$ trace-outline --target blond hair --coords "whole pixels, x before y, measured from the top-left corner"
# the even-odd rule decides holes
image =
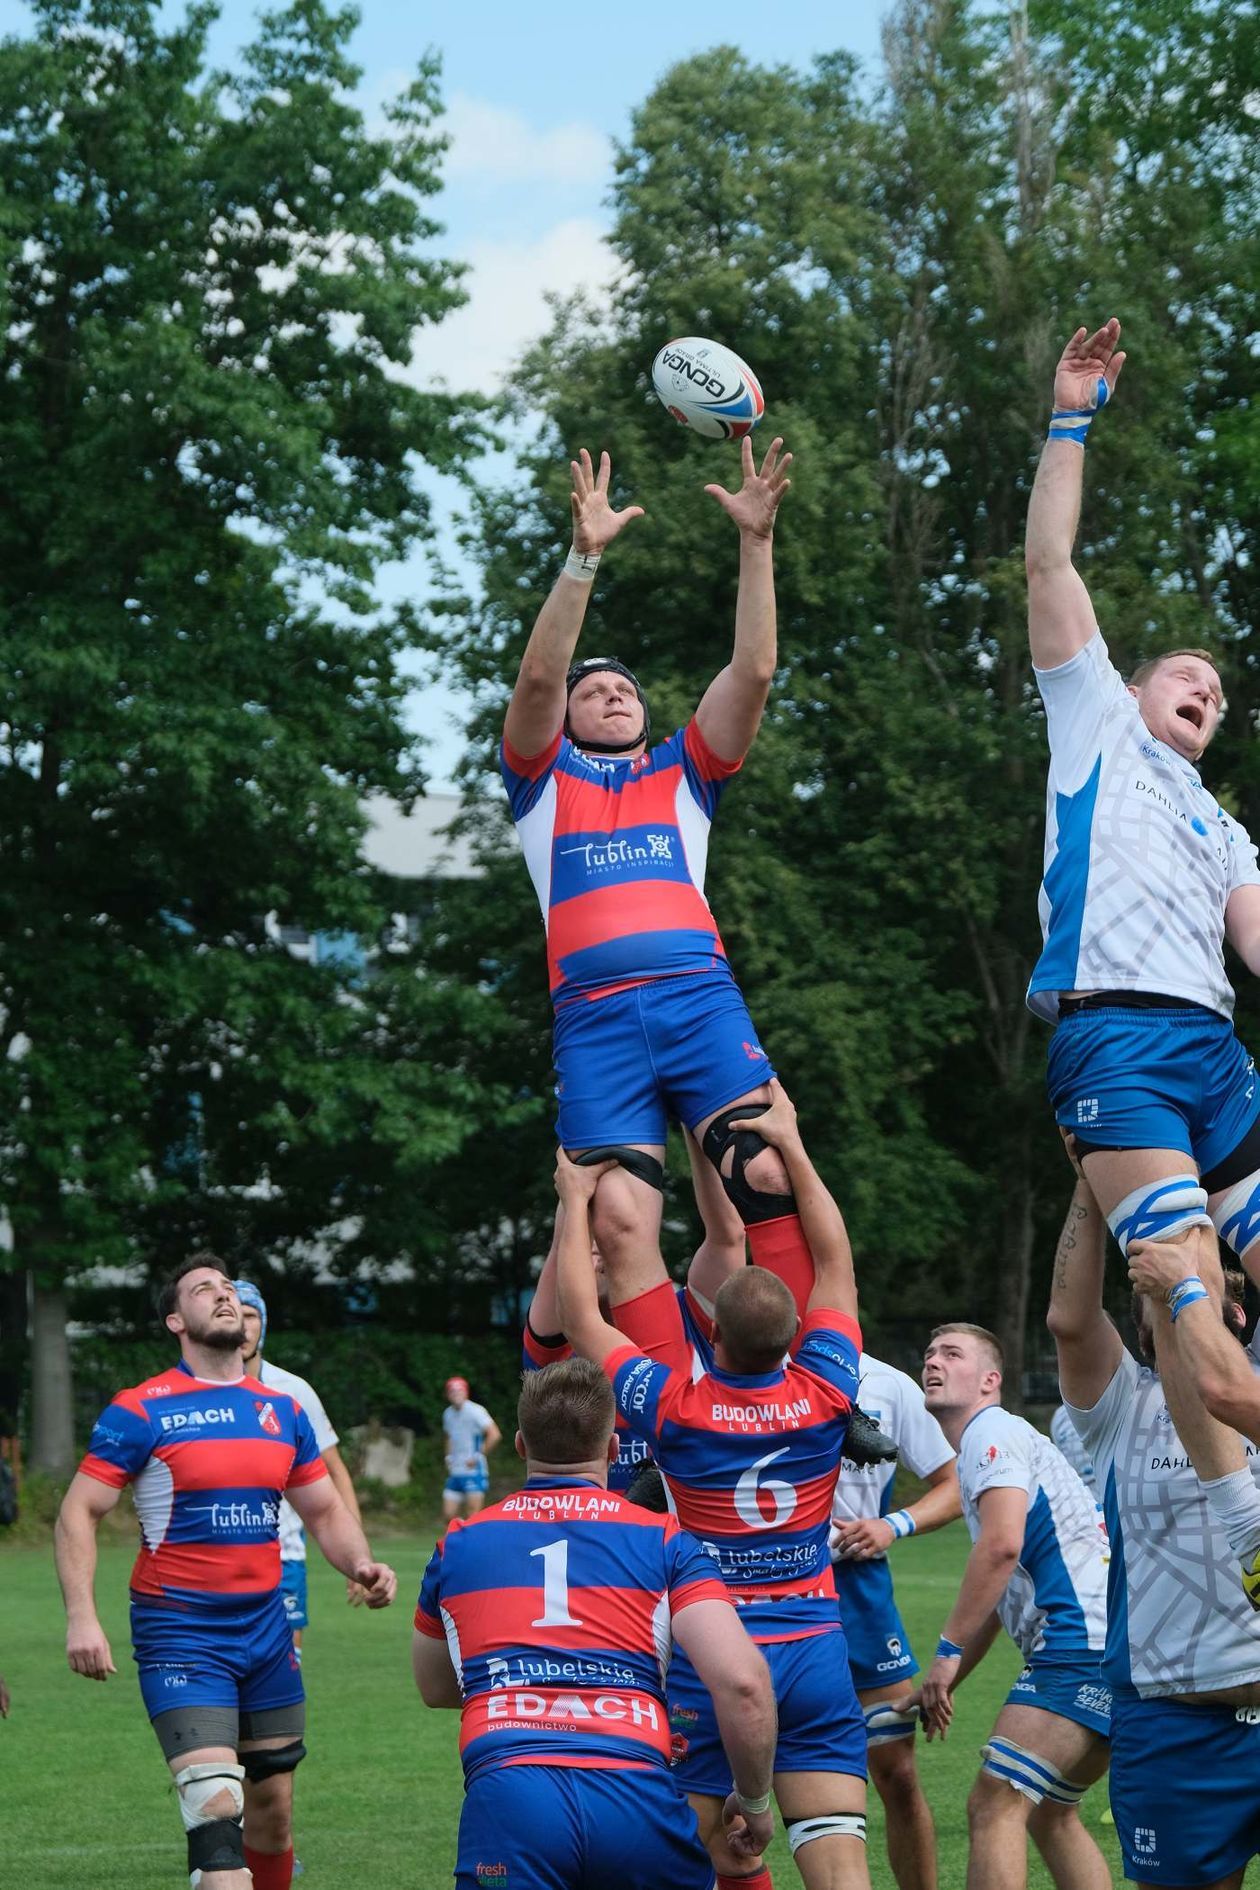
[[[990,1353],[993,1366],[1000,1375],[1004,1375],[1005,1365],[1004,1351],[998,1338],[989,1330],[977,1324],[959,1321],[941,1325],[932,1330],[930,1341],[947,1334],[961,1334],[973,1337]]]

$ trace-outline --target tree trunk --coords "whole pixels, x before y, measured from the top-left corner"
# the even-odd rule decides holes
[[[56,1477],[68,1477],[75,1468],[72,1385],[67,1327],[67,1297],[64,1287],[46,1288],[31,1277],[31,1364],[32,1420],[30,1469]]]
[[[1026,1327],[1034,1233],[1033,1196],[1026,1170],[1012,1177],[1004,1193],[995,1331],[1005,1351],[1006,1363],[1002,1402],[1008,1409],[1022,1410]]]
[[[28,1358],[27,1339],[28,1314],[26,1277],[23,1272],[0,1264],[0,1436],[17,1434],[19,1427],[18,1417],[26,1376]]]

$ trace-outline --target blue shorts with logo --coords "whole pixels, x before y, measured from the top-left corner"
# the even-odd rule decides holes
[[[833,1565],[841,1618],[848,1647],[848,1658],[854,1686],[860,1692],[906,1683],[919,1670],[895,1601],[891,1571],[886,1560],[840,1560]]]
[[[287,1621],[291,1630],[302,1630],[308,1625],[308,1597],[307,1566],[305,1560],[281,1559],[281,1593]]]
[[[1035,1707],[1076,1723],[1107,1738],[1111,1733],[1112,1693],[1101,1677],[1101,1652],[1086,1654],[1077,1659],[1051,1659],[1037,1655],[1021,1672],[1007,1696],[1005,1704]]]
[[[671,1113],[689,1128],[770,1080],[775,1071],[758,1042],[745,1002],[731,974],[725,970],[655,980],[593,1000],[575,999],[558,1006],[554,1028],[558,1139],[571,1150],[610,1143],[664,1145]]]
[[[250,1609],[216,1609],[195,1617],[186,1609],[153,1606],[133,1599],[131,1611],[133,1650],[144,1704],[151,1719],[174,1708],[213,1706],[252,1714],[295,1704],[304,1699],[303,1680],[280,1590]]]
[[[443,1491],[444,1496],[461,1496],[469,1494],[483,1494],[488,1492],[489,1487],[488,1466],[484,1464],[474,1471],[463,1473],[448,1473]]]
[[[1146,1883],[1193,1887],[1214,1884],[1260,1854],[1260,1709],[1189,1705],[1170,1699],[1139,1699],[1127,1691],[1115,1694],[1109,1795],[1127,1878]]]
[[[714,1868],[699,1837],[696,1819],[671,1771],[658,1767],[614,1770],[522,1764],[479,1773],[468,1785],[460,1820],[455,1881],[457,1890],[662,1890],[713,1890]]]
[[[836,1772],[867,1778],[867,1729],[850,1674],[846,1638],[841,1630],[788,1641],[757,1643],[769,1666],[778,1712],[778,1734],[774,1770],[778,1772]],[[685,1655],[675,1647],[668,1675],[668,1696],[674,1755],[674,1776],[684,1791],[725,1798],[732,1788],[731,1768],[721,1741],[711,1697]]]
[[[1174,1148],[1186,1152],[1206,1175],[1238,1148],[1260,1115],[1255,1066],[1227,1019],[1200,1007],[1169,1010],[1117,1007],[1072,1012],[1057,1025],[1049,1049],[1046,1080],[1058,1124],[1105,1148]]]

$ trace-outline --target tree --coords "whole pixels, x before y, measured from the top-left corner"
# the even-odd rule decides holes
[[[71,1462],[64,1285],[85,1263],[128,1260],[174,1230],[207,1229],[239,1253],[261,1229],[313,1234],[335,1211],[338,1172],[327,1146],[420,1102],[426,1071],[389,1057],[395,1015],[439,1000],[435,992],[362,1001],[352,964],[301,964],[284,944],[285,925],[376,940],[389,922],[388,894],[359,856],[366,791],[412,797],[422,786],[415,746],[403,729],[397,656],[416,632],[410,613],[380,611],[370,591],[374,572],[427,534],[417,462],[458,472],[479,439],[468,402],[418,390],[406,376],[414,337],[460,302],[459,270],[431,253],[437,230],[424,205],[438,187],[437,72],[426,62],[371,136],[350,96],[358,75],[344,52],[356,16],[305,0],[266,15],[236,74],[206,73],[207,4],[163,32],[152,0],[36,0],[32,35],[0,44],[0,254],[3,258],[0,587],[4,643],[0,817],[0,1194],[14,1228],[14,1259],[34,1280],[34,1464],[61,1471]],[[413,1108],[410,1150],[435,1131],[435,1111]],[[445,1147],[468,1125],[457,1103],[439,1126]]]

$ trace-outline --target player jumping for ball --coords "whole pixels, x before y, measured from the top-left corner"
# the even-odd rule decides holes
[[[1072,552],[1081,501],[1085,442],[1091,422],[1113,394],[1125,356],[1118,349],[1120,323],[1112,319],[1090,337],[1082,327],[1067,344],[1055,373],[1053,413],[1029,508],[1026,543],[1032,660],[1046,715],[1051,755],[1041,913],[1045,944],[1028,990],[1032,1010],[1057,1024],[1048,1058],[1049,1089],[1059,1124],[1074,1135],[1094,1194],[1122,1250],[1134,1239],[1180,1239],[1193,1227],[1213,1224],[1254,1277],[1260,1277],[1260,1101],[1253,1064],[1232,1028],[1234,994],[1224,970],[1223,941],[1227,937],[1250,970],[1260,973],[1260,880],[1256,846],[1202,783],[1197,769],[1225,707],[1220,676],[1207,650],[1176,648],[1139,665],[1126,683],[1113,665]]]
[[[501,756],[512,813],[547,927],[561,1143],[573,1154],[614,1147],[621,1167],[599,1191],[594,1234],[609,1262],[656,1246],[661,1216],[662,1161],[670,1112],[696,1136],[747,1227],[753,1262],[783,1278],[802,1313],[812,1287],[813,1266],[783,1162],[749,1121],[768,1109],[773,1068],[761,1047],[703,892],[708,835],[724,787],[741,766],[760,725],[777,662],[772,534],[792,458],[775,438],[758,471],[748,439],[742,441],[742,484],[737,492],[706,486],[739,530],[740,557],[733,651],[685,728],[652,747],[647,697],[628,667],[612,656],[573,661],[601,555],[643,508],[613,509],[609,499],[610,459],[604,452],[596,470],[585,448],[572,464],[573,549],[531,632],[506,717]],[[846,1448],[863,1462],[896,1453],[879,1432],[859,1419]]]

